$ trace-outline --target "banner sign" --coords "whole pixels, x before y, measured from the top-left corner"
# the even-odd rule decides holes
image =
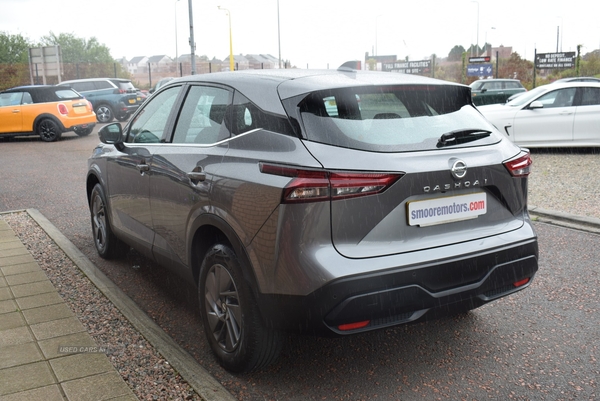
[[[535,67],[539,69],[571,68],[575,66],[576,52],[565,52],[563,53],[544,53],[536,54]]]
[[[419,61],[398,61],[391,63],[382,63],[382,71],[391,72],[395,72],[409,74],[423,74],[430,75],[431,71],[431,60],[423,60]]]

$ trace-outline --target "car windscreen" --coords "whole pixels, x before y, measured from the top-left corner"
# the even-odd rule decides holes
[[[307,140],[353,149],[382,152],[395,152],[437,149],[439,139],[445,134],[456,131],[471,130],[494,131],[489,124],[471,104],[469,87],[449,85],[400,85],[347,88],[315,92],[308,95],[298,105],[301,121]],[[472,146],[497,142],[501,139],[493,134],[472,142],[456,146]]]
[[[546,90],[546,86],[540,86],[522,94],[505,104],[507,105],[505,106],[516,107],[522,106],[532,101],[542,93]]]

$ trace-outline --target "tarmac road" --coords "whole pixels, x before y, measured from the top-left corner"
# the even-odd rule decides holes
[[[60,231],[236,397],[245,400],[373,400],[496,399],[532,400],[590,400],[599,398],[598,381],[600,374],[600,300],[598,296],[600,277],[600,237],[596,234],[536,222],[540,249],[540,270],[530,288],[461,316],[431,322],[393,328],[342,339],[331,339],[291,336],[280,360],[266,370],[248,375],[234,376],[221,369],[214,361],[203,336],[194,290],[161,268],[131,252],[126,260],[108,263],[97,256],[92,241],[85,190],[86,161],[98,140],[96,130],[90,136],[80,138],[71,133],[54,143],[45,143],[36,138],[0,140],[0,211],[36,208],[53,223]],[[578,171],[593,178],[597,173]]]

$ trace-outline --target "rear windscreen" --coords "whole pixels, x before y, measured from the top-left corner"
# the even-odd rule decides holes
[[[493,130],[490,125],[471,104],[470,88],[466,87],[447,85],[406,85],[404,86],[385,86],[346,88],[314,92],[303,98],[298,104],[304,134],[308,140],[347,148],[385,152],[391,152],[436,149],[438,140],[442,135],[451,131],[466,129],[478,129]],[[499,138],[494,135],[462,146],[473,146],[498,142]]]

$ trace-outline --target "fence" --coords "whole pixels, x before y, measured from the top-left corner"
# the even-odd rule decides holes
[[[110,77],[131,79],[135,86],[141,89],[148,89],[155,85],[160,79],[167,77],[177,77],[191,75],[192,71],[191,63],[170,63],[140,66],[130,73],[121,63],[61,63],[61,73],[60,82],[68,80],[88,78]],[[39,84],[59,84],[58,76],[46,76],[45,83],[41,67],[34,64],[30,69],[28,64],[0,64],[0,90],[22,85]],[[229,65],[225,66],[221,62],[213,63],[206,61],[197,61],[195,74],[206,74],[229,69]],[[259,64],[248,64],[236,64],[235,70],[252,69],[265,69],[275,67],[271,65]]]

